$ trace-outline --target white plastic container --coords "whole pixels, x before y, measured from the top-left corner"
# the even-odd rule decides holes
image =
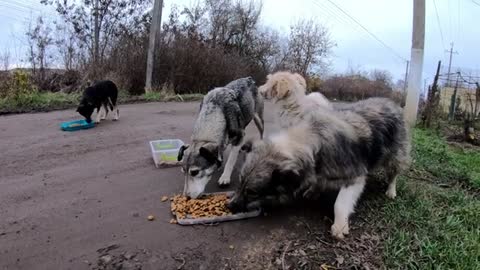
[[[180,147],[184,145],[183,141],[176,139],[170,139],[166,140],[160,140],[150,141],[151,150],[155,165],[157,168],[165,166],[176,166],[181,164],[177,161],[177,159]]]

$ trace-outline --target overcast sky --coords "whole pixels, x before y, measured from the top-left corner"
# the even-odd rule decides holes
[[[401,78],[405,72],[405,61],[410,59],[413,0],[264,0],[262,22],[283,32],[287,33],[291,23],[301,18],[314,18],[326,25],[330,31],[333,39],[337,45],[333,51],[332,61],[333,65],[332,73],[344,72],[351,67],[357,69],[370,70],[375,68],[389,70],[396,79]],[[454,50],[458,51],[458,55],[454,55],[452,66],[476,70],[480,70],[478,49],[480,45],[480,33],[479,20],[476,16],[480,16],[480,0],[435,0],[438,12],[440,27],[438,22],[434,4],[434,0],[427,0],[424,74],[423,79],[432,80],[438,59],[446,65],[448,61],[448,54],[444,52],[454,41]],[[0,0],[0,51],[8,48],[14,56],[21,57],[20,49],[14,50],[24,44],[19,40],[24,35],[26,23],[31,13],[35,16],[41,13],[52,16],[54,12],[47,9],[34,0]],[[352,21],[335,6],[332,2],[340,7],[392,49],[387,48]],[[179,0],[173,1],[165,0],[163,19],[167,18],[172,2],[179,6],[188,5],[193,0]]]

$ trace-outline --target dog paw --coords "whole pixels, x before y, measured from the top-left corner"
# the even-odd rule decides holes
[[[333,224],[331,228],[331,232],[332,236],[338,239],[344,239],[345,236],[349,234],[349,228],[348,223],[343,223],[345,224]]]
[[[392,189],[388,189],[385,194],[386,194],[387,197],[391,199],[395,199],[397,195],[396,194],[396,190]]]
[[[225,186],[230,184],[230,177],[227,177],[223,175],[219,178],[218,183],[218,185],[221,186]]]
[[[100,120],[95,120],[94,122],[95,124],[99,124],[100,122]]]

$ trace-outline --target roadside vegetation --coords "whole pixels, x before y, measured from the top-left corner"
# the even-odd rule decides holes
[[[480,165],[480,149],[472,150],[466,150],[448,145],[445,140],[430,130],[415,129],[413,153],[414,160],[412,168],[401,180],[399,185],[398,196],[395,201],[387,203],[379,213],[372,213],[376,216],[383,218],[382,222],[385,229],[384,259],[388,269],[480,269],[480,180],[479,175]]]

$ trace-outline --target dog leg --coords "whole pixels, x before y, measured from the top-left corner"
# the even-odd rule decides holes
[[[105,120],[108,114],[108,111],[107,104],[103,104],[103,110],[104,108],[103,113],[101,117],[101,120]]]
[[[119,118],[119,111],[115,103],[115,106],[110,98],[108,98],[108,105],[113,114],[113,121],[117,121]]]
[[[230,184],[231,179],[231,175],[233,171],[235,164],[236,164],[239,152],[242,145],[240,144],[236,146],[233,146],[231,150],[226,164],[223,172],[221,176],[218,181],[218,184],[222,186],[222,185],[226,185]]]
[[[119,120],[119,111],[117,106],[114,106],[113,109],[113,116],[114,114],[113,119],[113,121],[115,121]]]
[[[391,199],[395,199],[397,195],[396,194],[396,176],[390,183],[386,192],[386,196]]]
[[[349,234],[349,216],[354,212],[354,208],[356,203],[363,191],[365,184],[365,176],[361,176],[356,179],[354,184],[346,187],[342,187],[339,193],[335,202],[334,209],[334,223],[331,228],[332,237],[333,236],[339,239],[343,239],[345,235]]]
[[[103,106],[99,106],[101,107],[97,110],[97,113],[95,123],[98,123],[96,124],[100,123],[102,115]]]
[[[398,173],[398,167],[397,167],[394,165],[392,166],[385,167],[386,177],[387,175],[387,180],[389,184],[388,188],[385,194],[386,194],[387,197],[391,199],[395,199],[396,195],[396,181]]]
[[[264,129],[264,124],[263,120],[259,115],[255,114],[254,115],[254,122],[258,130],[259,130],[261,139],[263,139]]]

